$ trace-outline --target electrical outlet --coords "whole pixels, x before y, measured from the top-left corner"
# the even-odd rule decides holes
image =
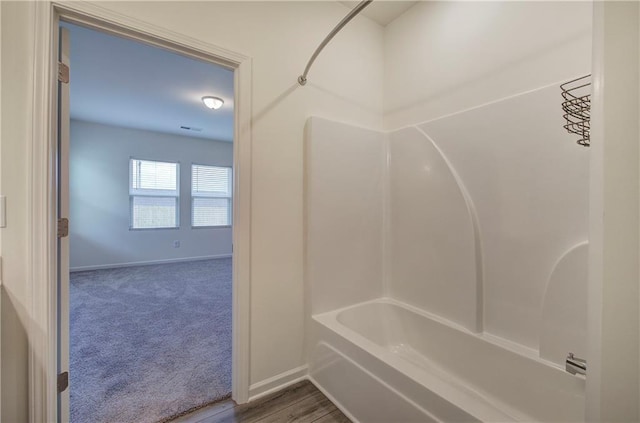
[[[175,248],[179,248],[180,246],[180,242],[179,240],[175,240],[174,242],[173,240],[173,247]]]

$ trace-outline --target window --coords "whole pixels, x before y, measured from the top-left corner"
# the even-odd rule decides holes
[[[175,228],[179,226],[178,220],[179,188],[179,167],[178,163],[130,159],[130,193],[131,215],[130,228],[135,229],[166,228]]]
[[[226,226],[231,225],[232,185],[232,169],[228,167],[222,167],[199,165],[192,165],[192,227]]]

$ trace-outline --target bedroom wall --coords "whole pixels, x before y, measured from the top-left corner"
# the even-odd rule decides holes
[[[72,271],[137,263],[169,261],[189,258],[227,256],[231,255],[231,228],[191,228],[191,163],[231,167],[233,163],[233,143],[209,140],[106,125],[72,119],[71,124],[70,175],[70,264]],[[130,230],[129,173],[129,161],[131,157],[140,159],[178,162],[180,166],[180,194],[179,209],[180,227],[176,229]],[[174,248],[173,241],[180,241],[180,248]]]

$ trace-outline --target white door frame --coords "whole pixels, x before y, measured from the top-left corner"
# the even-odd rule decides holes
[[[57,70],[58,24],[60,19],[80,24],[174,51],[180,54],[221,65],[234,70],[234,125],[233,272],[233,320],[232,398],[239,403],[247,402],[249,393],[250,331],[251,151],[251,58],[117,13],[88,2],[60,2],[42,1],[35,4],[35,29],[33,102],[29,170],[29,209],[28,261],[30,272],[26,281],[33,296],[30,348],[29,353],[29,417],[31,423],[56,422],[57,407],[56,370],[57,348],[57,266],[56,209],[57,187],[55,160],[57,156]]]

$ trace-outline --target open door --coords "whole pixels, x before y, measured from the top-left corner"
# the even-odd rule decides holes
[[[58,349],[57,361],[58,383],[58,422],[69,422],[70,417],[69,412],[69,298],[69,239],[68,234],[69,218],[69,157],[70,133],[69,54],[69,31],[65,28],[60,28],[59,37],[58,94],[58,161],[57,165],[58,189],[57,209],[58,227],[58,308]]]

